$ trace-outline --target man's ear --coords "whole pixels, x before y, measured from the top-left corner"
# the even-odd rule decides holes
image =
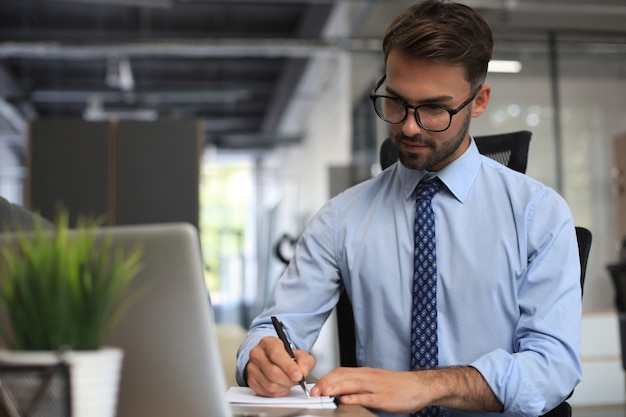
[[[473,101],[472,110],[472,117],[479,117],[487,108],[490,99],[491,87],[487,84],[483,85]]]

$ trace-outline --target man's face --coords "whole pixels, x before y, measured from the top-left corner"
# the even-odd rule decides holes
[[[486,108],[489,99],[490,87],[485,85],[480,90],[473,101],[453,117],[449,128],[441,132],[430,132],[419,126],[415,117],[415,111],[410,109],[406,119],[398,124],[388,124],[392,140],[397,150],[401,163],[411,169],[438,171],[457,158],[467,149],[470,143],[469,128],[471,118],[479,116]],[[454,109],[463,103],[474,91],[467,81],[462,67],[413,58],[399,51],[391,51],[386,62],[386,80],[385,91],[379,93],[390,96],[399,97],[411,105],[434,104]]]

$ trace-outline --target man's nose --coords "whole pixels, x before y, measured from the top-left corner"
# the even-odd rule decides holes
[[[415,109],[408,109],[407,116],[402,125],[402,131],[405,136],[410,137],[414,136],[418,134],[422,133],[422,128],[417,122],[416,114],[415,113]]]

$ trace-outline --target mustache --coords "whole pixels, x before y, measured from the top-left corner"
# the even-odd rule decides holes
[[[432,146],[436,143],[434,141],[418,136],[409,137],[402,134],[397,134],[392,136],[392,141],[397,143],[398,142],[404,142],[418,145],[423,146]]]

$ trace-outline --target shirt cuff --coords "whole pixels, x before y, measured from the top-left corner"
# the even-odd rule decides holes
[[[238,353],[236,365],[236,371],[235,375],[237,384],[240,386],[247,386],[247,382],[245,376],[245,369],[249,360],[249,350],[242,347]]]
[[[505,414],[519,415],[541,415],[545,405],[545,399],[532,383],[529,378],[525,377],[521,369],[514,356],[503,350],[499,349],[481,357],[470,365],[478,370],[486,381],[495,395],[503,404]]]

